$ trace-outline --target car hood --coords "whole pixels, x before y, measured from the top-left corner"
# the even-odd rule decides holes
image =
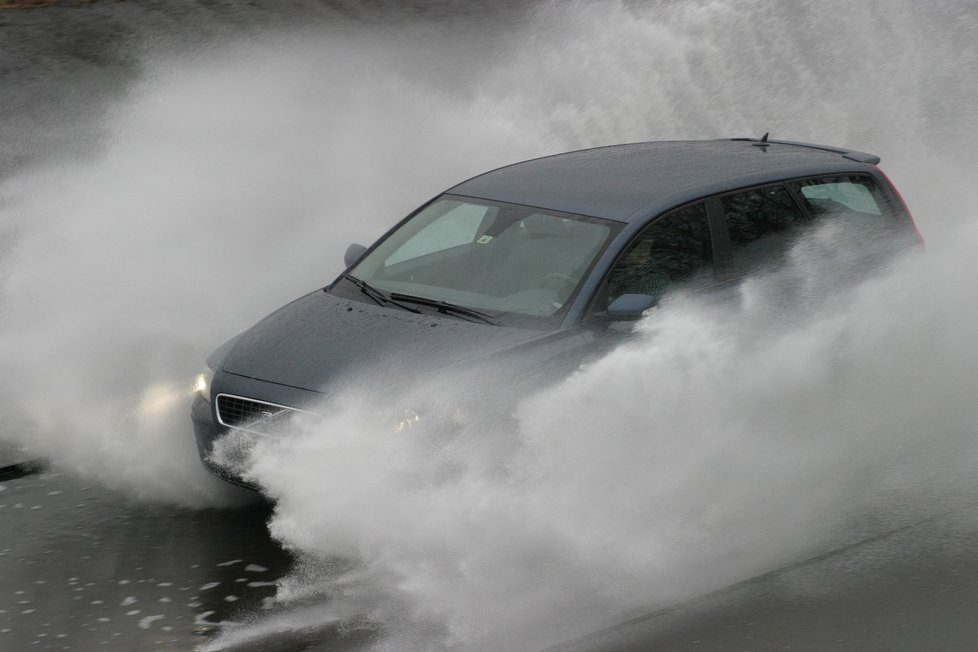
[[[408,380],[436,369],[463,364],[523,345],[551,339],[555,333],[480,324],[438,315],[417,314],[394,307],[385,307],[337,297],[321,290],[304,296],[270,315],[238,337],[220,363],[220,368],[228,373],[293,387],[327,393],[332,383],[362,377],[382,377],[401,376]]]

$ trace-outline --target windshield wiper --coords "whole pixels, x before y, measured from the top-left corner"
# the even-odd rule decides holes
[[[372,286],[363,280],[344,272],[341,277],[355,285],[366,295],[373,300],[379,305],[386,306],[384,305],[392,304],[411,312],[420,314],[421,311],[411,306],[402,303],[393,299],[382,291]]]
[[[390,297],[393,299],[424,305],[436,308],[440,313],[451,314],[462,317],[467,317],[486,324],[495,325],[499,325],[500,322],[487,314],[471,308],[454,304],[441,300],[434,299],[397,293],[391,293]]]

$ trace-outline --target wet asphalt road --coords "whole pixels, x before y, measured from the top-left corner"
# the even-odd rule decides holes
[[[270,539],[264,524],[269,508],[260,501],[239,509],[197,510],[141,503],[61,473],[7,467],[0,481],[0,650],[191,650],[220,624],[269,609],[276,581],[290,565],[290,556]]]
[[[194,650],[228,624],[248,621],[274,610],[275,584],[292,566],[291,555],[271,540],[265,527],[270,507],[260,500],[236,509],[193,510],[138,502],[58,472],[43,471],[7,467],[0,477],[0,650]],[[971,505],[709,595],[673,609],[641,616],[610,630],[555,648],[549,652],[727,651],[844,650],[855,652],[963,652],[978,649],[978,506]],[[369,644],[369,635],[325,629],[279,633],[234,649],[239,651],[296,652],[303,650],[358,650]]]
[[[872,652],[964,652],[978,649],[978,504],[928,519],[765,575],[703,597],[676,608],[641,616],[613,629],[549,652],[641,652],[652,650],[675,652],[772,652],[786,650]]]

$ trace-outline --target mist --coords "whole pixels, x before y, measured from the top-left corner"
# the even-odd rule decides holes
[[[902,191],[928,244],[924,253],[908,254],[869,279],[838,279],[840,234],[821,233],[800,249],[785,276],[754,279],[740,288],[737,305],[719,307],[682,296],[648,314],[635,340],[486,423],[462,423],[450,444],[435,435],[395,439],[376,420],[369,385],[353,389],[329,421],[330,437],[315,432],[260,447],[249,472],[277,502],[271,532],[306,561],[279,591],[283,606],[327,595],[332,609],[386,623],[386,649],[537,649],[653,607],[677,602],[795,560],[870,519],[907,523],[974,491],[977,284],[973,259],[978,231],[966,194],[978,169],[974,80],[978,19],[966,1],[892,2],[683,2],[543,3],[507,26],[417,18],[396,26],[360,21],[306,25],[212,43],[160,42],[143,52],[139,78],[100,117],[96,147],[43,160],[0,180],[0,412],[6,436],[61,469],[141,498],[198,506],[227,504],[234,498],[199,467],[188,417],[189,384],[211,350],[284,302],[333,280],[349,242],[370,242],[420,202],[466,177],[512,161],[574,148],[639,140],[758,136],[845,145],[883,155],[883,167]],[[805,308],[786,314],[778,294],[787,282],[807,289]],[[451,407],[453,389],[435,379],[414,390]],[[355,560],[352,572],[340,573],[328,561],[339,556]],[[274,626],[257,620],[253,633]]]
[[[642,319],[637,338],[515,406],[500,404],[490,418],[422,422],[395,434],[391,415],[425,401],[443,414],[492,394],[474,394],[479,368],[466,378],[427,379],[395,401],[390,393],[361,385],[332,401],[329,417],[313,428],[256,444],[247,473],[277,504],[270,531],[305,560],[279,590],[282,603],[305,607],[328,596],[327,613],[350,612],[382,625],[388,637],[377,649],[536,650],[711,591],[831,549],[920,521],[973,500],[978,451],[974,436],[977,413],[969,398],[978,378],[978,356],[969,345],[978,311],[978,281],[960,276],[978,238],[978,228],[963,229],[956,246],[904,254],[870,278],[854,283],[850,231],[832,224],[799,243],[787,268],[743,283],[733,305],[704,303],[696,296],[675,296]],[[268,633],[261,623],[250,634]]]

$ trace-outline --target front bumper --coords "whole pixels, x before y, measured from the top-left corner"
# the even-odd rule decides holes
[[[193,425],[199,457],[204,468],[211,473],[223,480],[242,487],[254,490],[259,490],[257,486],[246,481],[227,467],[216,463],[212,455],[215,441],[228,433],[228,429],[218,424],[215,419],[212,411],[211,404],[200,396],[196,396],[191,407],[191,420]]]
[[[222,393],[252,398],[256,400],[284,406],[306,406],[319,404],[324,397],[320,393],[216,371],[211,381],[211,396],[216,397]],[[229,428],[218,423],[212,403],[197,394],[191,407],[191,419],[193,424],[199,456],[204,467],[213,474],[226,481],[244,487],[257,490],[257,486],[244,480],[235,470],[215,461],[213,455],[215,442],[231,433]]]

